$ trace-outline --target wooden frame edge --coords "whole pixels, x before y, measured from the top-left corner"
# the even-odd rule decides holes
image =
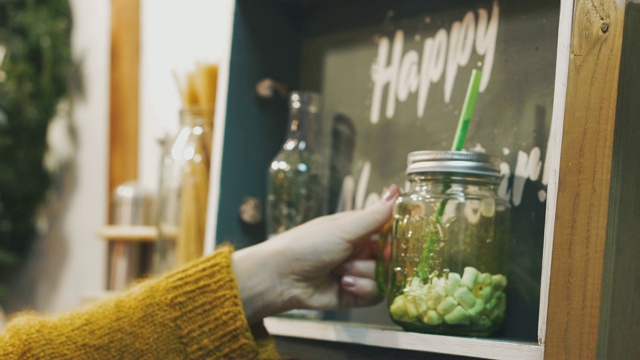
[[[136,180],[138,176],[139,110],[139,44],[140,22],[140,0],[111,0],[111,49],[110,80],[109,125],[108,176],[107,203],[108,223],[113,217],[113,203],[111,197],[116,187],[128,181]],[[111,242],[108,247],[106,281],[108,288],[112,287],[113,273],[113,265],[111,259],[115,244]]]
[[[544,346],[546,333],[549,290],[549,286],[551,275],[552,252],[558,190],[558,170],[560,162],[564,117],[566,107],[567,87],[570,53],[571,35],[573,16],[573,0],[562,0],[560,7],[560,16],[558,30],[558,40],[556,60],[556,67],[552,116],[552,122],[549,137],[546,157],[550,171],[547,189],[547,202],[545,218],[544,245],[543,250],[538,328],[538,343]]]
[[[111,53],[110,94],[109,177],[109,197],[116,187],[127,181],[136,180],[138,175],[139,79],[139,46],[140,24],[140,0],[111,0]]]
[[[624,15],[624,8],[617,0],[575,0],[566,105],[559,173],[558,191],[548,307],[545,349],[545,358],[591,359],[596,357],[597,351],[604,255],[607,228],[613,142]]]
[[[229,12],[227,15],[232,19],[227,30],[227,41],[224,53],[220,57],[218,77],[215,119],[212,152],[211,156],[212,164],[210,171],[209,195],[207,209],[207,220],[205,234],[204,251],[205,255],[213,253],[218,242],[216,238],[217,222],[219,210],[220,186],[225,127],[226,123],[227,97],[229,86],[229,73],[231,58],[231,50],[233,39],[233,34],[236,0],[225,0],[229,6]]]

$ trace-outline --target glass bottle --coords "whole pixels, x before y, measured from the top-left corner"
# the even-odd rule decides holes
[[[499,171],[500,159],[479,153],[446,151],[416,151],[408,155],[408,191],[398,197],[393,210],[393,230],[387,299],[392,320],[407,330],[443,334],[478,336],[489,336],[503,326],[506,303],[505,288],[507,284],[507,248],[510,229],[510,204],[498,197],[496,192],[500,179]]]
[[[190,107],[180,110],[180,128],[176,135],[164,143],[161,164],[157,216],[158,244],[155,256],[155,273],[162,273],[202,256],[207,209],[212,131],[212,112],[196,107]]]
[[[286,139],[280,151],[273,160],[268,171],[268,175],[266,223],[268,236],[278,234],[314,218],[325,214],[327,201],[327,180],[328,170],[321,144],[322,133],[320,119],[320,95],[314,92],[300,91],[290,93],[289,129]]]

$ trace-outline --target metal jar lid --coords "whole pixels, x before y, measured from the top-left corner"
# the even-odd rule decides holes
[[[500,158],[482,153],[475,152],[453,151],[415,151],[408,154],[406,174],[442,172],[471,174],[498,177],[500,176]]]

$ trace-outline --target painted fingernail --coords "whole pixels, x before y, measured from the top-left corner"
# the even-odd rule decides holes
[[[382,198],[386,201],[391,201],[389,200],[395,199],[398,194],[399,189],[398,188],[395,184],[392,184],[384,194]]]
[[[343,287],[347,288],[351,288],[355,287],[355,280],[353,277],[349,276],[343,276],[341,282]]]

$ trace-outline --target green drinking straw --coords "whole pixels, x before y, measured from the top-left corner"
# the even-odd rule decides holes
[[[468,128],[474,109],[479,89],[479,86],[482,75],[480,70],[472,69],[471,77],[463,105],[451,151],[461,151],[464,144]],[[430,258],[437,250],[437,245],[441,238],[440,232],[435,230],[441,225],[441,220],[447,200],[442,199],[439,202],[434,215],[431,219],[426,244],[424,248],[418,268],[418,275],[423,281],[427,281],[430,277],[432,268],[430,266]]]
[[[465,140],[468,128],[474,109],[479,89],[482,73],[482,72],[473,68],[471,75],[470,83],[469,83],[458,124],[451,150],[454,151],[461,151],[463,147]]]
[[[465,141],[468,128],[474,109],[476,101],[478,95],[479,87],[482,75],[482,72],[473,68],[471,76],[458,124],[451,151],[461,151]],[[436,213],[436,221],[440,224],[440,218],[443,214],[444,208],[444,201],[440,201]]]

